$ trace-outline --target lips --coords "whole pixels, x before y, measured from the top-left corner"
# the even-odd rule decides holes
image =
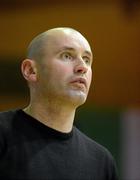
[[[71,82],[71,83],[76,84],[80,86],[80,85],[83,86],[83,84],[86,88],[87,87],[87,83],[86,79],[82,78],[74,78]]]

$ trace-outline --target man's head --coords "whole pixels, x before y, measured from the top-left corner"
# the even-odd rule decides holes
[[[91,81],[92,73],[91,67],[92,61],[92,54],[91,49],[87,40],[77,31],[73,29],[69,28],[55,28],[47,31],[39,35],[33,39],[28,48],[27,59],[23,61],[22,66],[22,71],[23,75],[28,82],[30,88],[31,98],[37,98],[40,102],[51,101],[58,102],[61,104],[75,106],[77,107],[85,102],[89,89]]]

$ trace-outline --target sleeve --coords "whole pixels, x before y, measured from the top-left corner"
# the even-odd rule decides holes
[[[109,179],[114,180],[119,180],[118,172],[117,167],[115,161],[112,162],[112,167],[111,178]]]
[[[0,161],[3,156],[3,154],[5,150],[5,138],[4,138],[4,133],[2,127],[0,126]],[[0,162],[1,162],[1,161]]]
[[[108,157],[106,163],[106,169],[107,167],[106,174],[107,172],[106,176],[106,180],[119,180],[119,176],[118,171],[115,160],[111,154],[109,152]]]

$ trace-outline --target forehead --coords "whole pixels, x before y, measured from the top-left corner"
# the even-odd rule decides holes
[[[58,51],[62,49],[68,49],[66,48],[67,46],[70,50],[70,48],[76,51],[88,52],[88,53],[92,54],[90,46],[88,42],[81,34],[77,32],[68,31],[64,32],[66,31],[57,31],[59,32],[55,32],[48,35],[46,43],[46,50],[49,51]]]

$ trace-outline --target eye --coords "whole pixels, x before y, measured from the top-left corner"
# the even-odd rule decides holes
[[[64,52],[64,54],[63,52],[61,56],[63,60],[72,60],[73,58],[71,54],[72,53],[66,52]]]
[[[83,56],[83,60],[84,60],[86,64],[91,64],[91,59],[87,56]]]

